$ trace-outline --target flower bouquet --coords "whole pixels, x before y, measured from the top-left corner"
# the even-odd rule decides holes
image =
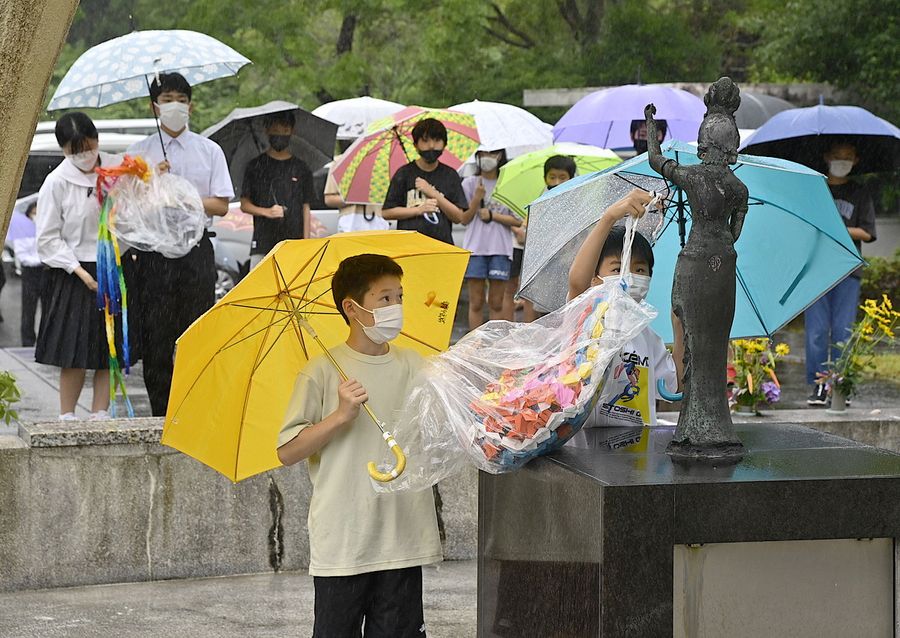
[[[761,406],[767,406],[779,401],[781,396],[781,386],[775,371],[777,360],[789,354],[790,350],[787,344],[781,343],[773,347],[770,340],[762,338],[733,340],[731,344],[731,351],[733,375],[729,380],[729,402],[736,411],[756,413]]]
[[[854,323],[846,340],[835,345],[839,353],[838,359],[826,362],[827,371],[819,374],[819,383],[824,384],[831,399],[831,411],[842,411],[846,406],[846,400],[856,394],[863,372],[873,366],[876,347],[896,344],[895,330],[900,319],[900,312],[895,311],[888,296],[884,294],[880,303],[874,299],[866,299],[860,308],[863,312],[863,317]]]
[[[582,427],[598,400],[603,400],[608,369],[626,343],[636,337],[655,317],[655,309],[630,299],[617,279],[590,289],[564,306],[529,325],[492,320],[429,361],[416,379],[402,412],[396,417],[396,439],[405,441],[408,462],[404,475],[389,484],[374,485],[377,491],[424,489],[470,465],[493,474],[512,471],[536,457],[559,448]]]

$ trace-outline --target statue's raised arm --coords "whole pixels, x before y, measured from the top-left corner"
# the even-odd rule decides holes
[[[655,120],[656,108],[654,104],[648,104],[644,111],[646,123],[648,150],[648,159],[651,166],[655,171],[671,182],[680,187],[684,188],[684,176],[677,161],[662,155],[658,134],[658,128]]]

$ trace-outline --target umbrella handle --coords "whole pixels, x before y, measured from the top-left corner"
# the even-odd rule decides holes
[[[406,463],[406,457],[399,445],[398,445],[389,431],[385,431],[383,437],[391,451],[394,455],[396,460],[396,466],[389,472],[380,472],[375,463],[370,461],[368,464],[368,470],[370,477],[379,482],[388,482],[393,480],[402,474],[405,469]]]

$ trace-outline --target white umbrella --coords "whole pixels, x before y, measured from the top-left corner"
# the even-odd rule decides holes
[[[48,111],[80,107],[101,107],[137,98],[148,97],[149,83],[157,73],[180,72],[192,86],[215,79],[233,76],[250,61],[232,48],[205,34],[186,30],[163,31],[153,30],[135,32],[98,44],[81,55],[72,65],[60,83],[48,107]]]
[[[449,107],[450,109],[471,114],[475,117],[481,143],[478,150],[491,150],[506,149],[507,158],[512,159],[521,155],[553,145],[552,127],[524,109],[509,104],[475,100],[470,102]],[[463,175],[474,173],[474,159],[469,159],[459,171]]]
[[[338,125],[337,140],[354,140],[364,134],[371,123],[394,114],[405,108],[402,104],[366,96],[362,97],[338,100],[321,105],[311,112],[316,116],[330,121]]]

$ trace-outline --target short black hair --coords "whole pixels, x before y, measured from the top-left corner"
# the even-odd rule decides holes
[[[270,127],[277,124],[283,124],[288,125],[292,130],[296,123],[296,117],[293,111],[279,111],[281,112],[272,113],[265,116],[263,120],[264,128],[268,129]]]
[[[550,170],[563,170],[567,172],[570,178],[574,177],[577,169],[576,162],[571,156],[563,155],[553,155],[544,162],[543,174],[545,179]]]
[[[192,98],[192,87],[182,75],[178,73],[161,73],[150,85],[150,97],[152,102],[156,103],[160,95],[165,92],[177,92],[186,95],[190,102]]]
[[[365,295],[374,281],[385,276],[394,276],[401,279],[403,275],[402,268],[392,259],[384,255],[370,254],[362,254],[344,259],[339,265],[332,279],[331,288],[335,306],[349,326],[349,320],[342,308],[342,303],[345,299],[349,298],[361,305]]]
[[[426,118],[419,121],[414,127],[411,133],[415,145],[420,139],[442,141],[446,144],[448,140],[446,126],[440,121],[433,118]]]
[[[595,271],[595,275],[599,271],[600,265],[606,257],[612,256],[621,257],[624,245],[625,230],[624,226],[618,225],[612,228],[602,248]],[[635,232],[632,244],[632,260],[638,259],[642,259],[647,262],[651,276],[653,271],[654,261],[654,257],[652,248],[648,240],[639,232]]]
[[[91,118],[82,112],[71,112],[60,117],[55,126],[55,136],[59,146],[63,149],[67,144],[71,153],[79,153],[85,150],[87,140],[98,140],[98,132]]]
[[[634,135],[641,126],[641,125],[646,123],[647,120],[639,119],[637,120],[632,120],[630,128],[630,134],[633,139]],[[657,131],[662,133],[664,138],[668,129],[667,125],[667,121],[664,119],[656,120]]]

